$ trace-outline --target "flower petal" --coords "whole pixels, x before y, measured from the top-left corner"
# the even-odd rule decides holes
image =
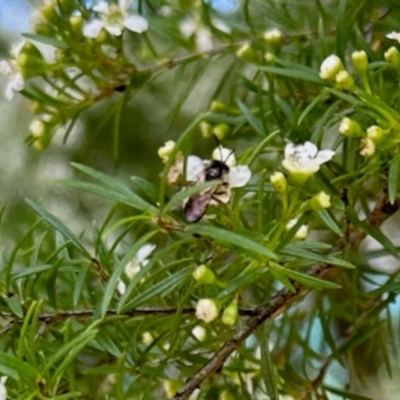
[[[247,165],[238,165],[240,166],[231,167],[229,173],[229,184],[231,188],[240,187],[242,187],[246,185],[249,181],[251,177],[251,171]]]
[[[329,150],[323,150],[319,151],[315,159],[315,163],[316,161],[319,165],[320,164],[324,163],[332,159],[335,154],[335,151]]]
[[[104,27],[111,35],[115,36],[119,36],[122,34],[123,28],[123,27],[119,25],[109,24],[105,24]]]
[[[139,249],[135,257],[136,260],[140,263],[141,263],[153,252],[156,247],[156,245],[152,244],[145,244]]]
[[[122,295],[126,292],[126,287],[125,283],[121,280],[119,280],[116,287],[117,291]]]
[[[4,95],[7,101],[12,101],[14,97],[15,93],[12,82],[8,82],[5,88],[5,93]]]
[[[191,155],[187,157],[186,166],[186,181],[193,182],[197,181],[199,177],[199,175],[203,172],[205,167],[204,164],[203,160],[196,156]]]
[[[217,160],[224,162],[228,167],[232,167],[236,165],[236,159],[233,150],[219,146],[215,148],[212,154],[212,159]]]
[[[306,142],[305,142],[303,146],[297,146],[298,148],[302,148],[301,150],[305,152],[306,152],[310,159],[311,158],[315,158],[318,152],[318,148],[317,147],[314,143],[308,141]]]
[[[100,3],[93,7],[93,11],[101,13],[107,13],[109,10],[109,6],[106,1],[101,1]]]
[[[25,82],[23,77],[21,73],[17,72],[11,81],[12,86],[15,91],[19,91],[23,90],[25,86]]]
[[[98,19],[96,19],[86,24],[83,30],[83,33],[85,37],[90,38],[96,38],[104,27],[104,22]]]
[[[133,32],[140,33],[142,33],[148,30],[148,22],[144,17],[136,15],[134,15],[127,17],[124,21],[124,26],[128,29]]]
[[[130,8],[132,4],[132,0],[119,0],[118,2],[119,8],[125,11],[129,9]]]

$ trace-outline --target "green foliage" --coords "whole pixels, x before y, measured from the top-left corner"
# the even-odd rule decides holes
[[[23,76],[25,87],[16,89],[30,101],[35,117],[27,142],[40,150],[52,145],[54,134],[63,132],[65,142],[80,122],[93,142],[105,140],[116,162],[125,151],[142,166],[129,181],[130,170],[119,177],[102,161],[73,163],[74,178],[61,181],[76,197],[87,191],[91,199],[104,198],[109,211],[81,232],[73,232],[73,219],[59,218],[40,201],[26,200],[35,213],[25,233],[4,250],[0,270],[0,374],[9,377],[5,385],[11,399],[135,399],[188,398],[196,388],[198,399],[254,398],[351,399],[396,398],[387,388],[398,374],[398,296],[399,292],[397,226],[381,227],[399,208],[399,159],[400,125],[399,100],[400,62],[396,64],[396,47],[385,35],[399,28],[399,9],[395,2],[320,1],[292,2],[249,0],[225,14],[213,2],[145,0],[125,10],[120,2],[108,0],[110,8],[104,13],[81,0],[53,0],[38,8],[41,16],[11,66]],[[153,128],[141,133],[139,119],[162,120],[162,133]],[[131,148],[122,134],[131,117],[135,119],[128,136],[140,144]],[[223,142],[205,162],[201,156],[215,144],[212,132]],[[177,140],[155,151],[146,146],[162,136],[162,141]],[[201,266],[209,273],[207,280],[192,274]],[[94,19],[104,27],[95,34],[89,28]],[[191,161],[201,164],[193,180]],[[197,210],[200,214],[191,224],[188,215]],[[129,15],[136,16],[135,28],[126,21]],[[385,265],[390,255],[394,268]]]

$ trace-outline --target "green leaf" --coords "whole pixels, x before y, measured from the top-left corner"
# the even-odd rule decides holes
[[[178,286],[190,275],[192,271],[189,267],[178,272],[155,284],[148,289],[134,297],[130,302],[125,305],[121,311],[124,312],[132,309],[159,295],[166,295],[174,290]]]
[[[289,278],[286,276],[284,272],[282,272],[280,268],[276,268],[274,263],[270,263],[269,266],[269,270],[272,275],[277,279],[289,290],[293,293],[296,293],[296,290]]]
[[[215,239],[219,243],[227,245],[229,247],[237,247],[247,251],[251,253],[263,256],[272,259],[277,260],[278,258],[273,252],[264,246],[242,235],[226,230],[219,228],[214,227],[200,224],[190,224],[185,229],[186,232],[205,236]]]
[[[400,152],[397,152],[393,159],[390,162],[388,184],[389,200],[391,204],[394,204],[395,200],[396,200],[398,188],[399,172],[400,156]]]
[[[22,33],[22,36],[28,39],[35,41],[58,48],[64,49],[68,48],[68,45],[64,42],[58,39],[53,37],[49,37],[35,34],[27,33]]]
[[[266,388],[270,400],[279,400],[279,393],[275,376],[275,367],[272,361],[269,349],[269,336],[270,324],[264,324],[262,329],[263,333],[261,337],[259,338],[260,342],[261,352],[261,372]]]
[[[317,72],[311,69],[309,73],[299,69],[291,69],[281,68],[269,66],[257,66],[262,71],[277,75],[283,76],[295,79],[299,79],[315,83],[322,85],[326,84],[326,82],[320,78]]]
[[[239,108],[249,123],[260,136],[265,137],[266,133],[262,124],[253,114],[247,107],[246,105],[239,100],[237,100],[237,103]]]
[[[327,209],[316,211],[322,220],[329,229],[336,234],[341,237],[343,236],[343,232],[342,232],[340,227],[337,222],[332,216],[329,212]]]
[[[115,268],[107,284],[103,297],[100,308],[100,312],[102,317],[106,315],[109,305],[115,293],[115,291],[118,281],[126,266],[136,254],[140,248],[142,246],[152,237],[159,231],[155,230],[148,233],[138,240],[132,247],[125,255]]]
[[[348,400],[374,400],[372,398],[355,394],[345,390],[339,388],[335,388],[331,386],[327,385],[323,385],[324,389],[325,389],[330,392],[341,396],[345,399]]]
[[[279,270],[291,279],[292,279],[304,285],[317,290],[324,289],[338,289],[342,287],[335,283],[324,280],[305,274],[299,272],[295,270],[286,268],[279,265],[273,262],[273,267]]]
[[[0,369],[1,373],[7,375],[16,380],[20,380],[24,381],[28,378],[35,380],[39,378],[39,372],[33,367],[26,362],[22,361],[13,355],[2,351],[0,351]]]
[[[91,255],[84,247],[80,240],[58,219],[40,206],[34,202],[26,198],[26,202],[45,220],[73,244],[82,255],[91,260]]]
[[[12,279],[19,279],[32,275],[38,275],[43,272],[50,270],[56,266],[54,265],[49,265],[45,264],[47,265],[41,265],[33,267],[32,266],[24,268],[22,271],[17,272],[12,275]]]
[[[151,183],[144,179],[140,177],[132,176],[131,179],[135,185],[147,195],[149,199],[156,201],[157,201],[157,190],[155,186]]]

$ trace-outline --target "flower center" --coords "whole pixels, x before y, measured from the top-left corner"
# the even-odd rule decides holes
[[[299,165],[304,164],[310,160],[315,158],[309,153],[307,149],[303,148],[296,148],[294,152],[290,157],[291,161]]]
[[[108,11],[104,15],[104,19],[108,24],[113,25],[122,25],[124,20],[126,16],[126,13],[119,6],[115,5],[110,5]]]

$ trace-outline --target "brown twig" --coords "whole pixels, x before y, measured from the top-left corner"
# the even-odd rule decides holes
[[[192,392],[201,385],[203,381],[216,371],[220,369],[226,360],[241,344],[245,340],[267,320],[274,318],[283,312],[290,302],[299,299],[311,290],[299,284],[294,284],[296,292],[291,292],[286,289],[280,290],[270,301],[258,308],[258,314],[248,319],[245,324],[229,341],[225,343],[209,362],[205,365],[187,381],[183,388],[178,391],[174,397],[175,400],[183,400],[188,399]],[[364,222],[374,226],[379,226],[390,216],[399,209],[400,203],[397,201],[391,205],[388,200],[387,189],[386,185],[378,196],[376,206],[367,217]],[[334,251],[342,251],[348,246],[358,245],[366,236],[367,232],[349,227],[349,231],[338,243],[334,248]],[[329,264],[320,264],[309,270],[308,275],[315,277],[322,277],[332,266]]]

